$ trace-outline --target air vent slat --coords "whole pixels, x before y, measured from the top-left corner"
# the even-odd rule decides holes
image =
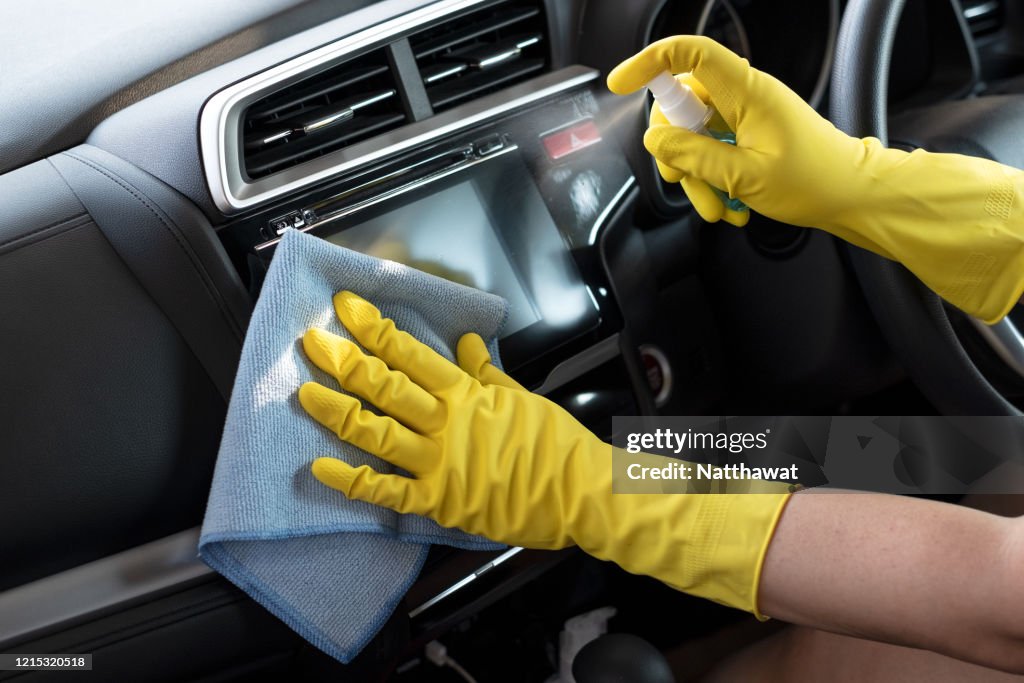
[[[458,75],[464,72],[470,68],[468,63],[464,61],[458,62],[441,62],[424,69],[421,73],[425,84],[431,85],[441,81]]]
[[[405,115],[394,113],[369,117],[365,118],[358,129],[339,129],[328,135],[326,131],[322,134],[307,136],[290,144],[273,148],[266,151],[247,156],[247,169],[251,177],[260,177],[295,164],[347,146],[357,140],[366,138],[375,133],[393,128],[404,122]]]
[[[436,113],[465,100],[483,95],[548,70],[550,66],[545,38],[546,28],[541,0],[505,0],[468,13],[411,36],[410,41],[430,103]]]
[[[369,107],[389,98],[395,97],[397,91],[390,89],[351,97],[339,103],[321,107],[313,107],[306,110],[301,114],[285,120],[276,120],[254,126],[255,132],[245,137],[245,145],[250,148],[266,146],[287,137],[305,135],[327,127],[351,120],[359,110]]]
[[[485,72],[479,72],[472,76],[436,88],[430,95],[435,108],[445,108],[453,106],[459,102],[490,92],[504,85],[523,80],[543,70],[545,65],[544,61],[539,59],[513,63],[503,68]]]
[[[243,114],[242,130],[245,172],[251,178],[260,178],[401,125],[407,119],[383,48],[371,52],[321,71],[257,100]]]
[[[429,66],[421,72],[425,84],[430,85],[458,76],[470,69],[484,70],[499,66],[520,56],[522,50],[539,42],[543,37],[539,34],[535,33],[513,38],[498,44],[475,44],[452,54],[449,59]]]
[[[249,117],[254,120],[269,118],[283,110],[301,103],[342,89],[349,88],[360,81],[382,74],[387,71],[387,66],[382,65],[359,70],[355,73],[346,74],[330,82],[318,82],[303,90],[295,93],[287,93],[279,98],[267,98],[265,105],[250,110]],[[280,98],[281,102],[274,102]]]
[[[527,48],[540,42],[542,38],[540,34],[535,33],[530,35],[519,36],[493,44],[476,45],[464,51],[457,53],[459,57],[465,60],[471,68],[480,69],[485,69],[493,67],[516,58]]]
[[[523,8],[509,8],[497,11],[493,16],[485,17],[483,21],[470,25],[469,30],[460,30],[458,23],[447,29],[440,35],[421,42],[417,41],[414,51],[415,57],[419,60],[440,51],[451,48],[492,32],[500,30],[538,16],[541,11],[536,7],[527,7]]]

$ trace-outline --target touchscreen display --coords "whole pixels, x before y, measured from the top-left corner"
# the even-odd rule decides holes
[[[479,195],[475,181],[467,180],[382,214],[327,238],[331,242],[377,257],[400,262],[420,270],[472,287],[501,295],[510,303],[510,313],[501,335],[507,336],[538,322],[541,318],[518,275]]]
[[[322,238],[356,251],[399,262],[453,281],[502,296],[509,302],[509,317],[500,334],[502,359],[507,369],[514,368],[600,324],[598,304],[584,282],[564,237],[557,227],[518,149],[514,147],[460,170],[423,183],[408,192],[343,217],[328,230],[317,231]]]

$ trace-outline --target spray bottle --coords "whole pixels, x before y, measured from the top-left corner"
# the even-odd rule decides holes
[[[706,105],[698,95],[687,85],[678,81],[669,71],[663,71],[648,82],[647,87],[658,102],[665,117],[672,125],[685,128],[696,133],[708,136],[732,145],[736,144],[735,134],[727,129],[722,130],[709,128],[708,124],[717,112],[710,106]],[[748,207],[741,201],[731,197],[725,192],[717,188],[713,188],[727,208],[738,212],[749,211]]]

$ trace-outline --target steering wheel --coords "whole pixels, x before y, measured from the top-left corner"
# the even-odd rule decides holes
[[[1022,415],[1021,411],[1000,394],[979,371],[955,333],[949,313],[941,300],[900,264],[851,246],[848,255],[874,315],[889,345],[923,394],[945,415]],[[889,73],[895,34],[906,0],[849,0],[841,25],[833,65],[830,108],[831,119],[840,130],[857,137],[873,136],[888,144],[887,98]],[[943,121],[958,121],[944,135],[934,135],[928,145],[929,151],[969,153],[996,158],[989,145],[973,144],[972,135],[989,140],[996,139],[1013,148],[1020,136],[1017,130],[998,133],[1013,126],[1015,116],[992,116],[991,107],[986,107],[988,115],[943,116]],[[1009,318],[990,328],[975,320],[975,326],[1000,359],[1021,372],[1014,362],[1024,358],[1024,339]],[[1005,98],[1007,106],[1020,110],[1021,98]],[[970,102],[944,102],[946,110],[960,105],[966,110]]]

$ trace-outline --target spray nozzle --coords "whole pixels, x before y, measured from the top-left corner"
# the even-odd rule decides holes
[[[698,131],[705,126],[710,116],[711,110],[689,86],[680,82],[668,71],[663,71],[649,81],[647,87],[658,102],[662,111],[666,118],[672,125],[685,128],[694,131]]]

